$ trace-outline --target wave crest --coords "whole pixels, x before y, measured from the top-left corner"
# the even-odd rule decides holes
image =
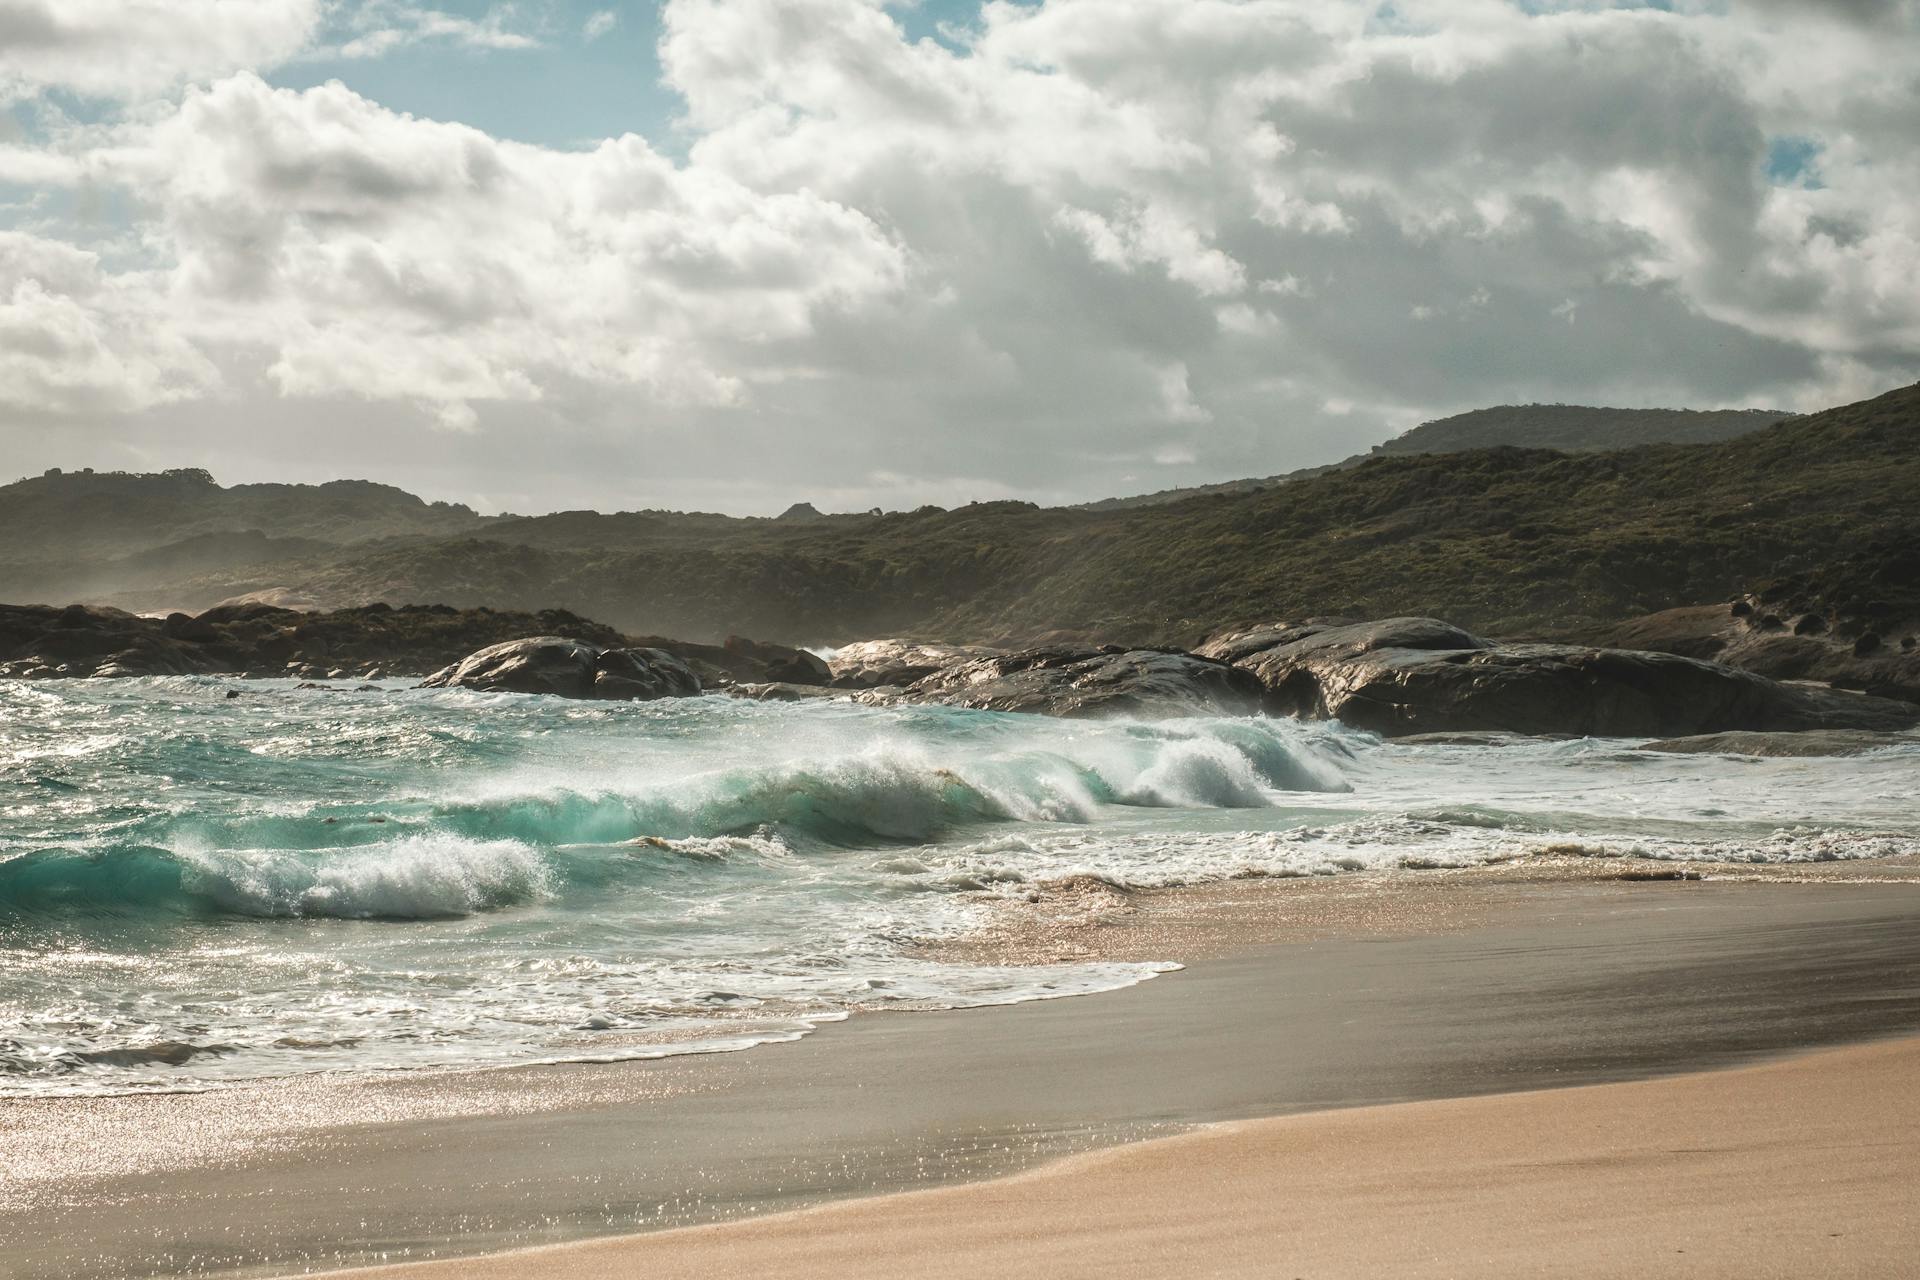
[[[475,841],[455,837],[426,834],[344,851],[175,851],[142,847],[86,852],[43,850],[0,863],[0,918],[57,915],[128,916],[213,914],[251,917],[419,920],[453,918],[541,899],[551,893],[552,870],[537,851],[517,841]]]

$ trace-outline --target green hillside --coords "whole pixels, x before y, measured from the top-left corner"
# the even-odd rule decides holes
[[[1714,443],[1749,434],[1794,416],[1784,411],[1757,409],[1700,411],[1680,409],[1625,409],[1564,405],[1532,404],[1486,408],[1424,423],[1362,454],[1337,463],[1282,474],[1103,500],[1083,505],[1083,509],[1099,511],[1168,504],[1194,497],[1243,494],[1358,466],[1372,456],[1453,452],[1500,447],[1547,449],[1563,452],[1603,452],[1656,444]]]
[[[1004,502],[910,512],[776,520],[650,512],[478,521],[457,537],[405,536],[252,562],[123,591],[114,602],[133,607],[197,607],[240,592],[284,587],[336,607],[374,601],[571,610],[630,631],[710,640],[732,632],[812,644],[899,633],[952,640],[1019,641],[1059,631],[1123,641],[1186,644],[1223,625],[1283,616],[1429,614],[1494,634],[1559,633],[1682,604],[1711,602],[1782,579],[1837,612],[1920,613],[1920,387],[1785,422],[1723,442],[1579,454],[1502,448],[1375,458],[1286,486],[1133,509],[1089,511]]]

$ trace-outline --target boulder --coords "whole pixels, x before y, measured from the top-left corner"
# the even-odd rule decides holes
[[[701,683],[688,666],[674,655],[657,647],[611,649],[600,652],[595,663],[590,696],[601,699],[642,701],[668,697],[697,696],[701,691]]]
[[[1262,708],[1262,689],[1256,677],[1223,662],[1178,651],[1108,649],[1041,648],[971,659],[949,665],[916,681],[901,692],[900,700],[1068,717],[1121,716],[1224,715],[1253,714]]]
[[[482,691],[548,694],[561,697],[612,700],[649,700],[663,697],[695,695],[701,691],[697,678],[679,658],[655,648],[610,649],[554,636],[543,636],[491,645],[430,676],[420,687],[473,689]]]
[[[758,682],[810,685],[825,685],[831,682],[832,673],[828,663],[818,655],[802,649],[735,636],[728,636],[721,647],[736,659],[750,664]]]
[[[924,643],[903,639],[884,639],[854,643],[838,649],[829,664],[832,684],[842,689],[868,689],[883,686],[908,685],[958,663],[993,656],[997,651],[983,647]]]
[[[721,645],[706,644],[659,636],[641,636],[625,642],[631,646],[659,648],[682,660],[699,678],[704,689],[724,689],[738,684],[761,683],[827,684],[832,676],[825,661],[807,651],[780,644],[731,636]]]
[[[1345,626],[1276,626],[1266,629],[1277,643],[1250,651],[1243,639],[1229,637],[1202,647],[1202,653],[1233,652],[1235,666],[1255,676],[1264,689],[1267,711],[1309,718],[1331,718],[1388,736],[1497,731],[1541,735],[1672,737],[1729,731],[1896,730],[1920,723],[1920,707],[1820,688],[1789,685],[1723,665],[1670,654],[1568,645],[1496,644],[1436,620],[1400,618]]]

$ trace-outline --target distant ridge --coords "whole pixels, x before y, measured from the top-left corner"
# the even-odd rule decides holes
[[[197,611],[230,597],[280,591],[330,609],[381,602],[575,612],[623,630],[717,644],[731,633],[814,646],[884,636],[1002,644],[1088,640],[1189,647],[1223,627],[1314,617],[1435,616],[1493,637],[1577,633],[1679,606],[1791,598],[1794,613],[1818,612],[1838,634],[1842,619],[1864,619],[1895,653],[1920,637],[1920,384],[1712,443],[1650,445],[1607,452],[1501,447],[1373,456],[1288,485],[1104,512],[1001,501],[903,512],[827,513],[809,521],[657,511],[486,519],[371,486],[341,485],[339,495],[394,502],[399,519],[456,521],[456,531],[337,542],[264,518],[264,537],[152,522],[142,551],[12,560],[0,550],[0,601],[46,604],[95,603],[142,611]],[[48,547],[87,541],[96,517],[125,532],[120,509],[84,492],[69,509],[42,508],[34,534]],[[217,511],[232,492],[193,477],[151,482],[203,494]],[[298,521],[328,486],[289,486]],[[14,486],[0,491],[0,517],[12,522]]]
[[[78,554],[124,556],[192,538],[258,532],[280,539],[308,539],[341,544],[402,535],[444,535],[475,530],[501,517],[482,517],[464,505],[426,501],[395,486],[364,480],[338,480],[317,484],[262,483],[221,486],[205,469],[185,468],[149,473],[54,469],[0,487],[0,554],[15,560],[37,554],[60,558]]]
[[[1795,415],[1783,410],[1759,409],[1710,410],[1666,409],[1625,409],[1556,404],[1494,406],[1424,423],[1364,453],[1336,463],[1270,476],[1174,489],[1081,504],[1080,509],[1100,511],[1155,505],[1218,493],[1246,493],[1351,467],[1372,456],[1444,453],[1505,446],[1575,453],[1607,451],[1656,444],[1700,444],[1720,442],[1766,428]]]
[[[1551,449],[1571,453],[1604,451],[1656,444],[1694,444],[1715,443],[1745,435],[1798,415],[1773,409],[1712,410],[1603,408],[1560,404],[1531,404],[1480,409],[1422,424],[1372,449],[1369,456],[1452,452],[1502,446]]]
[[[246,566],[309,558],[361,544],[394,538],[444,537],[476,532],[505,518],[480,516],[464,505],[427,501],[394,486],[363,480],[339,480],[318,484],[263,483],[222,486],[205,469],[185,468],[152,473],[54,469],[0,487],[0,599],[28,602],[99,598],[207,573],[236,572]]]

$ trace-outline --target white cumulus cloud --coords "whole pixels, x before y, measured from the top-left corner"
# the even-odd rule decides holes
[[[278,63],[296,54],[311,38],[321,18],[323,0],[0,0],[0,104],[52,87],[104,98],[133,99],[161,92],[180,83]]]
[[[10,333],[43,328],[32,400],[84,415],[221,393],[206,421],[257,432],[263,407],[358,403],[364,438],[395,450],[459,427],[475,476],[526,478],[526,440],[566,437],[596,460],[539,481],[566,502],[623,467],[646,472],[650,502],[772,506],[806,486],[858,504],[1022,492],[1045,499],[1101,496],[1153,459],[1162,484],[1277,471],[1350,453],[1421,417],[1514,400],[1810,407],[1920,377],[1920,85],[1886,69],[1920,62],[1920,19],[1910,1],[1634,4],[1427,0],[1078,0],[983,4],[975,20],[916,41],[882,0],[669,0],[662,11],[661,68],[686,111],[674,154],[635,134],[563,151],[398,113],[337,84],[293,93],[249,73],[314,40],[312,10],[288,0],[170,5],[220,38],[161,37],[163,71],[133,68],[159,5],[0,2],[0,30],[33,31],[52,62],[0,50],[0,81],[16,96],[48,83],[125,97],[164,94],[113,123],[0,146],[0,179],[111,196],[130,225],[35,224],[35,245],[67,237],[73,262],[12,266]],[[410,41],[506,48],[537,38],[524,10],[501,5],[477,18],[386,0],[328,13],[328,48]]]

